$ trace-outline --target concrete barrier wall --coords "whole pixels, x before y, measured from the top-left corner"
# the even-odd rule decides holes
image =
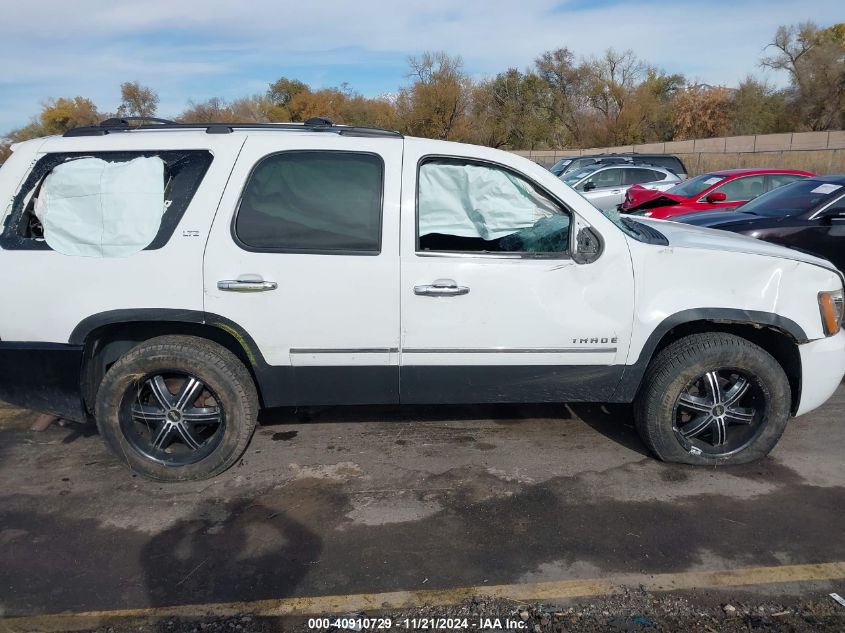
[[[681,158],[692,175],[719,169],[746,167],[802,169],[820,174],[845,174],[845,131],[830,131],[727,137],[610,147],[569,150],[517,151],[515,153],[529,158],[548,167],[561,158],[588,154],[630,152],[675,154]]]

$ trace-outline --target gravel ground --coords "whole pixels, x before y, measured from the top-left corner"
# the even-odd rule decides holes
[[[422,626],[433,619],[450,618],[459,622],[452,630],[460,630],[463,618],[467,619],[467,630],[506,630],[530,633],[595,633],[662,632],[671,633],[682,631],[732,633],[753,631],[787,633],[812,631],[845,632],[845,609],[826,596],[821,601],[788,603],[738,601],[720,604],[694,594],[683,595],[667,594],[655,595],[639,590],[626,591],[622,593],[565,607],[536,603],[521,603],[500,599],[475,598],[452,606],[426,606],[383,613],[349,614],[341,618],[392,618],[394,631],[410,630],[417,619],[418,628],[448,630],[444,627]],[[318,630],[341,633],[356,630],[336,628],[313,629],[301,618],[268,618],[246,614],[232,617],[189,621],[173,619],[149,623],[134,622],[97,629],[91,633],[266,633],[280,631],[299,633]]]

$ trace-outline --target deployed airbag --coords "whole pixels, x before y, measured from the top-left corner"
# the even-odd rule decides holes
[[[109,162],[96,158],[83,158],[69,161],[55,167],[44,180],[35,204],[35,214],[42,223],[45,241],[53,250],[66,255],[94,257],[126,257],[142,250],[152,242],[159,230],[164,212],[164,163],[159,157],[140,157],[127,162]]]
[[[419,173],[419,236],[435,233],[494,240],[531,227],[540,219],[560,214],[554,204],[539,195],[528,183],[504,170],[479,165],[432,161],[422,164]]]

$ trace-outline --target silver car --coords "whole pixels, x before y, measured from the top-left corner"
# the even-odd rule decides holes
[[[680,183],[681,179],[674,173],[664,168],[650,165],[605,165],[597,164],[584,167],[564,174],[561,179],[601,210],[612,210],[622,203],[627,189],[635,183],[650,189],[666,190]]]

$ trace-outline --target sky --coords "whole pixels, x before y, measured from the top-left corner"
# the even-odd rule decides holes
[[[463,57],[465,71],[478,80],[511,67],[526,69],[541,52],[566,46],[580,57],[598,55],[607,48],[632,49],[639,57],[669,72],[681,72],[694,81],[732,86],[751,73],[782,85],[787,77],[759,68],[758,61],[778,26],[811,20],[823,26],[845,20],[842,0],[428,0],[419,3],[396,0],[293,2],[282,0],[135,0],[0,0],[3,27],[0,33],[0,133],[27,123],[46,99],[80,95],[92,98],[102,111],[114,111],[119,101],[119,84],[136,80],[159,91],[161,116],[176,115],[191,101],[200,102],[214,96],[229,99],[265,92],[268,84],[281,76],[299,79],[317,88],[347,84],[366,96],[397,92],[406,79],[408,56],[439,50]]]

